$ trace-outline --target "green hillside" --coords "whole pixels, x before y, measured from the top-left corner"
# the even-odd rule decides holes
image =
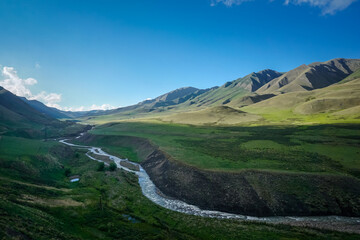
[[[242,124],[246,124],[259,121],[262,118],[258,115],[251,114],[226,106],[220,106],[216,107],[209,107],[205,109],[201,110],[178,113],[158,118],[163,122],[178,123],[182,124],[205,125],[227,125]]]

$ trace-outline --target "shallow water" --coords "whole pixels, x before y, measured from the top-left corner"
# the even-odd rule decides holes
[[[142,190],[143,195],[145,196],[153,202],[165,208],[175,211],[187,214],[206,217],[225,219],[234,219],[275,223],[309,222],[339,223],[352,224],[359,224],[360,228],[360,218],[337,216],[314,216],[304,217],[290,216],[268,217],[257,217],[221,212],[219,211],[203,210],[195,206],[176,199],[169,198],[159,191],[151,180],[149,176],[140,164],[131,162],[131,164],[139,166],[140,171],[133,171],[121,165],[120,162],[125,161],[130,162],[126,159],[122,159],[104,152],[101,148],[89,146],[85,146],[68,143],[66,139],[58,141],[69,146],[85,149],[89,151],[86,155],[91,159],[100,162],[104,162],[89,155],[89,153],[94,153],[98,155],[107,156],[116,163],[117,167],[129,172],[135,173],[138,176],[139,184]]]
[[[81,179],[78,178],[74,178],[76,179],[71,179],[70,182],[77,182]]]

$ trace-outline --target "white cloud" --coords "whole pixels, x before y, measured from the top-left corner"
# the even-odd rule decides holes
[[[14,94],[18,96],[26,97],[27,98],[32,97],[32,93],[31,92],[26,86],[27,85],[32,85],[36,83],[36,80],[31,78],[32,79],[21,79],[17,74],[16,70],[12,67],[6,67],[6,66],[1,69],[2,75],[6,78],[2,81],[0,81],[0,85]]]
[[[33,85],[37,84],[37,80],[33,78],[28,78],[24,80],[24,83],[27,85]]]
[[[81,107],[56,107],[59,109],[65,111],[86,111],[85,107],[83,106],[79,106]]]
[[[117,108],[113,106],[112,106],[109,104],[103,104],[99,106],[98,106],[94,104],[88,109],[91,110],[109,110]]]
[[[117,107],[115,107],[109,104],[105,104],[99,105],[94,104],[89,107],[82,106],[78,107],[55,107],[57,108],[64,111],[84,111],[101,110],[109,110],[119,108],[119,106]]]
[[[346,9],[348,7],[353,3],[357,1],[358,0],[283,0],[286,6],[287,5],[292,4],[299,5],[304,4],[308,4],[311,6],[321,8],[324,15],[330,14],[334,14],[339,11]],[[244,2],[251,1],[253,0],[211,0],[211,6],[214,6],[220,3],[221,3],[229,7],[233,6],[234,5],[239,5]],[[268,0],[272,2],[276,0]]]
[[[44,103],[45,105],[66,111],[78,111],[101,110],[108,110],[118,108],[109,104],[105,104],[99,105],[94,104],[89,107],[79,106],[81,107],[63,107],[59,105],[62,99],[62,95],[57,93],[48,93],[44,91],[34,95],[28,87],[36,84],[39,82],[33,78],[29,78],[23,79],[19,77],[16,70],[12,67],[5,67],[7,66],[2,67],[0,66],[1,72],[5,79],[0,82],[0,86],[4,87],[7,90],[18,96],[25,97],[30,100],[37,100]]]
[[[48,106],[50,107],[54,107],[58,108],[60,107],[57,103],[61,102],[61,94],[53,93],[49,93],[49,94],[43,91],[42,92],[34,96],[29,98],[31,100],[36,100],[40,101],[44,103]]]
[[[353,2],[354,2],[358,0],[285,0],[285,4],[287,5],[290,3],[298,5],[303,4],[309,4],[312,6],[321,8],[324,15],[329,14],[333,14],[337,12],[345,9],[350,6]]]
[[[42,102],[48,106],[53,107],[58,106],[57,103],[61,102],[61,94],[53,93],[47,93],[44,91],[36,95],[33,94],[27,86],[34,85],[38,83],[36,79],[30,78],[23,79],[19,77],[16,70],[12,67],[8,67],[4,66],[1,71],[2,75],[6,78],[0,82],[0,86],[4,87],[7,90],[18,96],[22,97],[26,97],[27,99],[34,100],[38,100]]]
[[[218,4],[218,3],[222,3],[227,6],[230,7],[233,5],[239,5],[244,2],[253,1],[251,0],[211,0],[211,4],[209,5],[214,6]]]

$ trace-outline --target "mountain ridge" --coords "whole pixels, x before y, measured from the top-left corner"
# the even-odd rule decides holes
[[[318,62],[312,63],[308,65],[303,64],[266,84],[257,90],[256,92],[260,94],[273,93],[282,93],[307,90],[307,91],[321,88],[329,86],[340,81],[360,68],[360,59],[351,59],[337,58],[324,62]]]

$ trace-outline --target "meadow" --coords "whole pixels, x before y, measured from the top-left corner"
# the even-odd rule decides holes
[[[301,172],[321,174],[330,174],[360,177],[360,155],[359,151],[360,139],[359,140],[360,130],[358,125],[317,125],[295,126],[255,126],[251,127],[233,126],[229,127],[197,126],[173,124],[137,122],[124,122],[101,125],[90,131],[96,135],[119,136],[133,136],[147,139],[162,150],[170,155],[176,160],[201,169],[220,171],[240,171],[248,169],[255,169],[285,172]],[[110,151],[136,162],[142,161],[136,153],[136,147],[126,146],[119,146],[114,139],[106,141],[106,138],[93,143],[105,147]]]

